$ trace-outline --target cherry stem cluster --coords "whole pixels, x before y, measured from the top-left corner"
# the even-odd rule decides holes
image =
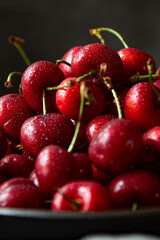
[[[28,67],[29,66],[31,65],[31,62],[26,53],[22,47],[22,43],[23,44],[25,43],[24,39],[11,35],[8,40],[10,44],[11,42],[17,49],[21,55]]]
[[[101,34],[101,32],[105,32],[103,31],[109,32],[113,34],[121,41],[125,48],[129,48],[128,46],[121,35],[116,31],[110,28],[106,28],[102,27],[100,28],[90,29],[89,31],[92,36],[95,36],[99,38],[101,42],[101,43],[105,45],[105,41]]]

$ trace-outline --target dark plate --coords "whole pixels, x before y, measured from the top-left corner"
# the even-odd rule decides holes
[[[88,213],[80,212],[52,212],[49,210],[32,210],[1,208],[0,211],[0,239],[67,239],[76,239],[87,234],[100,233],[116,234],[136,232],[141,233],[153,234],[160,235],[160,208],[156,209],[149,209],[138,210],[134,212],[128,211],[130,210],[121,211],[103,212],[99,213],[93,212]]]

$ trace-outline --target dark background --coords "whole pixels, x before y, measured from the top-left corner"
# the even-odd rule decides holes
[[[65,52],[74,46],[79,45],[84,45],[93,42],[100,42],[96,37],[91,37],[89,33],[89,28],[102,27],[110,27],[122,34],[128,45],[142,50],[152,55],[159,67],[160,37],[159,18],[160,6],[160,0],[88,0],[61,0],[57,1],[49,0],[0,0],[0,74],[1,78],[0,85],[0,95],[17,91],[20,78],[14,78],[17,82],[13,88],[8,90],[3,86],[9,73],[13,71],[17,71],[24,72],[26,65],[15,47],[8,42],[8,37],[12,34],[23,38],[27,41],[24,47],[28,55],[32,62],[39,60],[48,60],[54,62],[63,56]],[[106,44],[116,50],[118,50],[123,47],[119,40],[110,33],[104,33],[103,35],[106,41]]]

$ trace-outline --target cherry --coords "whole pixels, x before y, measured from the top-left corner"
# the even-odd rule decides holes
[[[92,162],[97,168],[106,173],[116,175],[129,169],[136,163],[136,157],[140,152],[142,148],[142,135],[140,131],[139,131],[134,123],[127,119],[114,119],[105,124],[91,141],[89,145],[88,152],[90,158]]]
[[[0,207],[22,208],[31,208],[36,209],[43,208],[43,202],[42,197],[37,188],[32,182],[25,178],[19,178],[21,177],[17,178],[13,178],[6,181],[0,185]]]
[[[85,212],[94,211],[108,211],[112,209],[112,203],[109,196],[108,191],[104,186],[97,182],[89,180],[78,180],[76,181],[72,181],[68,183],[61,187],[58,192],[56,192],[53,196],[51,207],[52,211],[73,211],[73,210]]]
[[[10,178],[19,177],[23,177],[27,178],[33,169],[34,167],[34,162],[30,160],[29,160],[23,156],[18,154],[12,154],[5,156],[1,159],[0,163],[0,167],[1,171],[8,179]]]
[[[36,159],[35,166],[35,171],[38,179],[39,185],[40,190],[46,198],[48,198],[52,197],[53,193],[55,192],[56,188],[61,186],[65,183],[69,181],[71,177],[71,171],[74,160],[71,153],[67,152],[67,150],[57,145],[49,145],[42,149],[38,155]]]
[[[154,91],[153,90],[150,83],[148,82],[140,82],[142,83],[138,83],[133,86],[132,87],[127,94],[124,103],[124,114],[127,119],[129,119],[138,126],[141,131],[146,131],[155,126],[160,124],[160,107],[158,97]],[[158,92],[158,88],[156,88],[157,90]]]
[[[105,45],[97,43],[93,43],[84,46],[79,49],[74,55],[71,64],[71,68],[74,75],[78,77],[83,75],[87,73],[91,70],[95,70],[97,74],[95,79],[94,80],[98,85],[104,87],[105,86],[101,77],[100,70],[100,66],[103,62],[107,64],[107,71],[105,75],[106,76],[110,77],[114,86],[115,87],[119,85],[120,85],[121,78],[123,69],[122,64],[122,62],[117,52],[111,48]]]
[[[80,104],[80,87],[83,81],[77,84],[76,80],[78,79],[74,78],[69,78],[62,81],[60,85],[66,85],[71,83],[69,82],[76,82],[74,85],[73,86],[61,88],[57,90],[56,95],[56,101],[57,107],[61,113],[62,113],[69,117],[69,118],[77,121],[78,120]],[[86,91],[86,102],[83,111],[82,121],[88,122],[89,121],[94,117],[95,117],[103,113],[105,109],[106,99],[105,95],[101,89],[94,83],[88,80],[89,81],[85,81],[88,89],[88,91]]]
[[[2,130],[0,130],[0,144],[1,142],[0,149],[0,159],[6,154],[8,146],[7,138],[6,137]]]
[[[156,69],[156,64],[152,56],[138,49],[132,48],[125,48],[120,50],[119,49],[118,53],[122,61],[123,65],[123,79],[126,80],[127,80],[132,76],[138,73],[140,75],[144,75],[148,74],[147,63],[148,60],[151,59],[153,64],[153,72],[151,73],[155,73]]]
[[[104,115],[101,115],[94,118],[92,118],[92,119],[88,124],[86,128],[86,138],[89,143],[90,143],[94,136],[98,133],[102,126],[113,119],[118,118],[114,115],[108,114]]]
[[[68,50],[62,58],[62,60],[63,60],[67,62],[68,63],[70,64],[68,65],[64,62],[63,64],[63,61],[59,65],[59,67],[63,72],[65,76],[65,78],[73,77],[74,76],[71,69],[71,66],[70,66],[74,55],[81,47],[82,46],[78,46],[74,47]]]
[[[20,139],[19,138],[20,133],[20,129],[24,121],[32,116],[36,114],[29,106],[25,100],[24,97],[18,94],[12,94],[12,93],[0,97],[0,127],[4,132],[7,138],[13,142],[19,143]]]
[[[72,169],[71,179],[73,180],[82,179],[91,179],[92,175],[92,169],[91,162],[87,154],[82,152],[75,152],[71,155],[74,157],[74,161]]]
[[[143,161],[141,161],[141,167],[146,168],[155,172],[158,174],[160,174],[160,170],[159,172],[160,166],[160,160],[159,162],[160,156],[160,126],[157,126],[150,129],[143,134],[143,141],[144,149],[142,153],[142,157]]]
[[[32,108],[36,111],[40,113],[44,112],[43,111],[43,100],[42,102],[43,90],[48,86],[57,86],[65,77],[62,71],[54,63],[47,61],[38,61],[36,62],[31,64],[25,71],[22,76],[21,83],[22,91],[23,95],[27,102],[30,106]],[[46,99],[46,105],[47,113],[58,111],[57,110],[55,102],[55,91],[46,91],[45,95]]]
[[[131,207],[134,203],[138,204],[139,207],[150,206],[154,207],[155,206],[160,205],[160,179],[157,175],[150,171],[144,170],[135,170],[137,171],[129,172],[125,173],[118,176],[110,182],[109,188],[109,192],[115,206],[119,208],[124,208]]]
[[[60,113],[49,113],[51,114],[43,115],[38,115],[31,118],[30,118],[24,122],[21,128],[20,135],[21,143],[26,154],[32,157],[36,157],[42,148],[43,148],[48,145],[53,144],[57,144],[66,148],[68,147],[72,139],[72,137],[74,133],[74,126],[70,119],[64,115]]]

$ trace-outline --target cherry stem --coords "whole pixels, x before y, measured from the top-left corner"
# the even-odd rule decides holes
[[[74,81],[75,80],[70,80],[68,84],[60,85],[52,87],[46,87],[47,92],[48,91],[53,90],[57,90],[62,88],[69,87],[73,86],[75,83],[79,83],[80,82],[86,78],[92,76],[96,74],[96,71],[92,69],[92,70],[89,71],[89,73],[85,74],[84,75],[79,77]]]
[[[9,88],[13,87],[12,82],[12,77],[17,76],[22,76],[22,73],[20,72],[11,72],[8,76],[7,81],[4,83],[5,87]]]
[[[100,71],[101,77],[109,91],[111,91],[116,103],[118,115],[118,118],[121,119],[123,117],[122,114],[121,106],[120,105],[117,94],[112,85],[112,82],[110,77],[104,77],[104,73],[107,73],[107,64],[103,63],[102,63],[100,67]]]
[[[131,211],[136,211],[138,209],[138,205],[135,201],[135,203],[133,203],[131,209],[133,210]]]
[[[130,77],[129,79],[132,83],[136,83],[140,81],[144,81],[149,80],[149,77],[151,76],[147,75],[139,75],[139,73],[136,73],[136,74]],[[156,74],[152,74],[152,79],[157,79],[159,75],[157,74],[159,73],[154,73]]]
[[[72,199],[68,196],[62,192],[57,188],[57,192],[61,195],[68,201],[71,203],[74,210],[79,210],[81,206],[81,201],[79,200],[74,200]]]
[[[72,65],[68,62],[62,59],[58,59],[56,62],[56,65],[60,65],[58,64],[63,63],[69,66],[70,68],[71,66]]]
[[[46,105],[46,100],[45,93],[45,89],[43,89],[43,97],[42,95],[43,103],[43,115],[46,115],[47,114]]]
[[[21,55],[28,67],[29,66],[31,65],[31,62],[26,53],[22,47],[21,45],[25,43],[24,39],[11,35],[8,40],[10,44],[11,42],[17,49]]]
[[[101,43],[105,45],[105,41],[102,36],[101,33],[102,32],[106,31],[111,33],[113,34],[121,41],[125,48],[129,48],[129,47],[124,40],[120,34],[116,31],[110,28],[106,28],[102,27],[100,28],[90,29],[89,31],[92,36],[96,36],[100,39]]]
[[[80,93],[81,99],[80,104],[79,115],[78,120],[74,134],[71,142],[68,149],[68,152],[72,152],[78,136],[80,128],[82,116],[85,102],[85,98],[84,94],[85,88],[86,87],[85,82],[82,82],[81,86],[80,87]]]
[[[152,61],[150,58],[147,62],[147,67],[149,74],[149,81],[153,90],[158,96],[158,100],[160,100],[160,94],[155,87],[152,80],[152,72],[153,66]]]

